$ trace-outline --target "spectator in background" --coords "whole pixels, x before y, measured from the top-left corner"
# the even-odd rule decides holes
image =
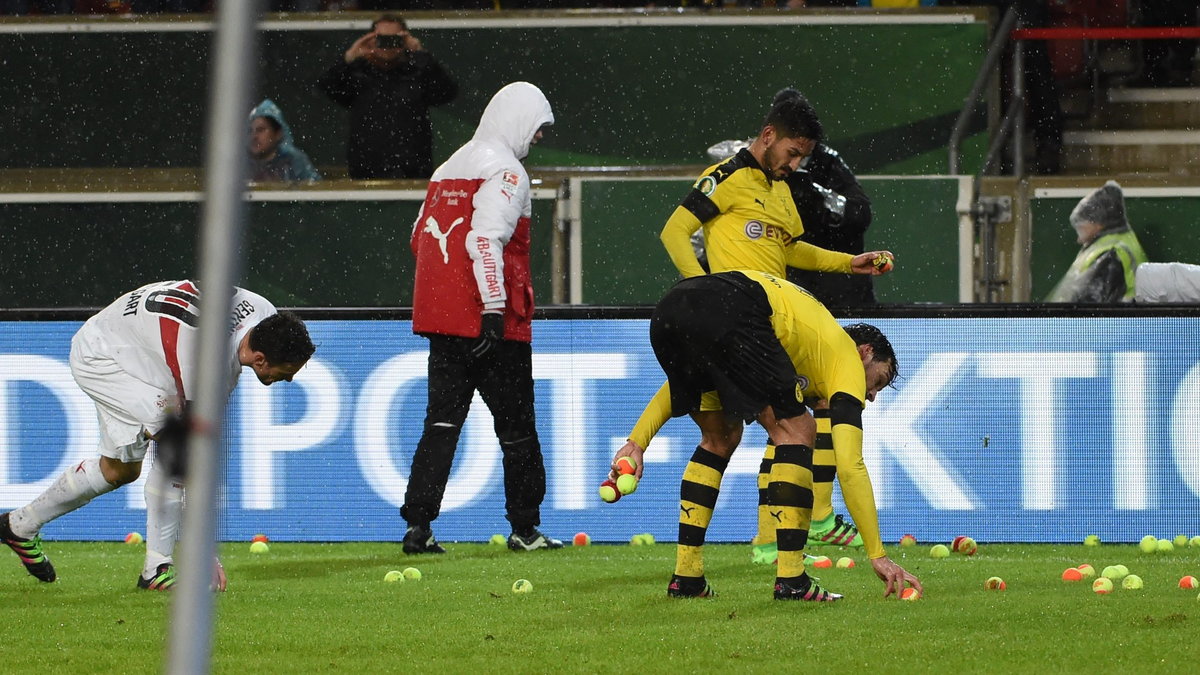
[[[353,179],[383,179],[426,178],[432,174],[432,130],[429,114],[429,107],[448,103],[456,97],[459,88],[451,76],[408,30],[404,19],[394,15],[383,15],[373,23],[371,31],[357,39],[345,53],[343,59],[320,78],[318,85],[331,99],[349,110],[350,120],[347,154],[349,174]]]
[[[314,182],[320,179],[320,175],[307,155],[293,144],[292,134],[279,107],[268,98],[251,111],[249,122],[249,142],[248,147],[251,160],[250,177],[251,182]]]
[[[1191,84],[1198,41],[1194,39],[1149,39],[1142,42],[1144,59],[1143,70],[1138,84],[1155,87],[1168,86],[1187,86]],[[1197,0],[1149,0],[1141,3],[1141,19],[1138,25],[1148,27],[1189,27],[1197,25]]]
[[[529,252],[531,204],[530,180],[521,162],[554,119],[551,107],[541,90],[527,82],[514,82],[500,89],[486,106],[472,140],[457,150],[433,175],[413,229],[410,243],[416,260],[412,331],[429,339],[428,400],[423,433],[414,454],[401,515],[408,523],[402,546],[406,554],[445,553],[432,534],[431,523],[438,517],[460,434],[476,390],[491,411],[502,454],[506,516],[513,529],[506,543],[511,550],[562,548],[562,542],[539,533],[541,504],[546,492],[546,474],[535,422],[531,348],[533,299]]]
[[[1076,303],[1109,303],[1132,302],[1135,294],[1135,271],[1138,265],[1147,261],[1147,257],[1127,220],[1121,186],[1116,181],[1108,181],[1105,185],[1083,198],[1071,212],[1069,219],[1082,248],[1066,274],[1047,298],[1047,302]]]

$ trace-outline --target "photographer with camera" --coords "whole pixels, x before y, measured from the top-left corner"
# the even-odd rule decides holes
[[[350,110],[350,125],[347,152],[349,176],[356,179],[428,178],[433,170],[430,107],[450,102],[457,96],[458,86],[446,70],[409,31],[404,20],[396,15],[384,15],[373,22],[370,32],[358,38],[346,51],[342,60],[319,78],[318,85],[330,99]]]

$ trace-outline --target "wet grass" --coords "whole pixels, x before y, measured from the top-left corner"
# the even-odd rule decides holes
[[[243,543],[221,547],[231,586],[218,600],[213,670],[222,673],[375,672],[661,672],[766,671],[780,668],[889,672],[1193,672],[1200,615],[1197,593],[1176,587],[1183,574],[1200,575],[1200,549],[1188,548],[1168,554],[1141,554],[1135,546],[982,545],[977,556],[930,560],[925,546],[889,549],[895,559],[922,578],[928,595],[916,603],[882,600],[882,587],[859,552],[823,552],[857,558],[857,568],[817,570],[824,584],[848,598],[831,606],[772,601],[773,568],[750,564],[747,546],[710,546],[707,574],[720,596],[709,600],[668,600],[664,589],[673,567],[674,545],[604,545],[522,554],[482,544],[449,544],[447,556],[405,557],[397,544],[303,544],[275,542],[267,555],[251,555]],[[0,570],[0,636],[8,649],[8,672],[162,672],[170,596],[133,590],[142,548],[108,543],[47,542],[61,579],[45,585],[26,575],[13,557]],[[1144,589],[1096,596],[1088,583],[1061,582],[1061,570],[1086,562],[1098,569],[1121,562],[1145,581]],[[414,565],[424,573],[420,581],[384,583],[385,572]],[[532,581],[533,592],[518,596],[509,589],[518,577]],[[1007,591],[984,590],[985,578],[1004,577]]]

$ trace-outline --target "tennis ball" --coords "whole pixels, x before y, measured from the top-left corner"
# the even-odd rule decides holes
[[[1093,535],[1088,535],[1084,538],[1083,545],[1088,546],[1098,546],[1102,543],[1099,537],[1100,536],[1092,534]]]
[[[492,545],[500,545],[502,546],[507,544],[507,538],[502,534],[493,534],[488,542]]]
[[[842,569],[850,569],[855,567],[856,565],[855,561],[849,557],[840,557],[836,563],[836,567]]]
[[[906,534],[901,537],[899,541],[899,545],[903,547],[908,547],[916,545],[918,543],[915,536],[911,534]]]
[[[386,573],[384,577],[384,581],[390,583],[403,582],[405,578],[402,572],[398,570],[391,570]]]
[[[1161,539],[1157,541],[1157,551],[1161,553],[1166,553],[1173,552],[1175,547],[1171,540],[1165,539]]]
[[[642,533],[643,543],[646,545],[652,545],[656,543],[655,537],[650,533]]]
[[[899,595],[899,599],[905,601],[916,601],[920,599],[920,595],[915,588],[909,587],[901,591]]]
[[[402,572],[402,574],[406,580],[416,581],[421,580],[422,576],[423,576],[419,569],[412,567],[407,567]]]
[[[512,586],[512,592],[516,594],[526,594],[532,591],[533,587],[532,583],[525,579],[517,579]]]
[[[1129,569],[1123,564],[1118,564],[1114,566],[1119,576],[1118,578],[1122,578],[1126,576],[1130,573]]]
[[[1131,574],[1123,578],[1122,583],[1122,587],[1127,590],[1138,590],[1143,588],[1143,580],[1137,575]]]
[[[1179,588],[1184,589],[1193,589],[1200,588],[1200,580],[1193,576],[1189,575],[1181,578],[1178,583]]]
[[[264,554],[269,552],[269,546],[266,542],[260,541],[251,542],[249,549],[252,554]]]
[[[1083,578],[1091,578],[1096,575],[1095,568],[1089,564],[1084,563],[1077,567]]]
[[[630,540],[630,544],[639,546],[646,544],[643,534],[636,534],[631,536]]]
[[[591,542],[590,537],[587,533],[581,532],[574,535],[573,542],[573,546],[585,546],[590,545]]]
[[[264,534],[255,534],[252,538],[251,542],[255,542],[259,541],[264,542],[269,542],[269,538]]]
[[[1093,582],[1092,587],[1093,592],[1100,594],[1108,594],[1112,592],[1114,585],[1112,580],[1106,577],[1100,577]]]
[[[637,461],[631,457],[626,456],[618,459],[616,463],[617,470],[620,475],[632,475],[636,473],[637,467]]]
[[[1006,590],[1006,583],[999,577],[994,576],[989,578],[985,582],[985,588],[991,590]]]
[[[1082,580],[1083,576],[1080,570],[1076,568],[1068,568],[1062,572],[1061,577],[1063,581],[1074,582]]]
[[[606,480],[599,486],[599,494],[602,500],[607,503],[613,503],[619,500],[621,496],[621,492],[619,491],[615,482],[611,480]]]
[[[947,558],[950,553],[949,549],[945,545],[939,544],[933,546],[930,550],[930,557],[936,559]]]
[[[881,252],[873,259],[872,264],[879,270],[884,273],[886,273],[892,270],[894,265],[894,257],[889,253],[885,252]]]
[[[1109,579],[1111,581],[1118,581],[1125,577],[1128,573],[1128,569],[1123,566],[1116,565],[1114,566],[1108,566],[1103,569],[1100,577]]]
[[[1174,537],[1173,543],[1175,548],[1181,548],[1187,546],[1189,541],[1187,535],[1179,534]]]
[[[629,474],[624,474],[619,476],[616,482],[616,486],[621,495],[629,495],[636,491],[638,483],[636,476]]]
[[[956,536],[952,542],[950,547],[953,552],[968,555],[974,555],[977,549],[977,544],[971,537],[965,536]]]
[[[1158,549],[1158,540],[1152,535],[1146,535],[1139,541],[1139,549],[1144,553],[1155,553]]]
[[[143,543],[143,538],[141,534],[137,532],[130,532],[125,536],[124,541],[127,544],[134,545]]]
[[[830,558],[825,556],[815,556],[811,562],[813,567],[823,569],[832,568],[834,564]]]
[[[1189,541],[1189,546],[1196,547],[1200,548],[1200,535],[1191,537]]]

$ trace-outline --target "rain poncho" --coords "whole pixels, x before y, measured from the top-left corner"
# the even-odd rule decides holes
[[[1070,225],[1076,229],[1093,222],[1103,228],[1094,239],[1085,243],[1068,271],[1047,298],[1047,302],[1082,303],[1116,303],[1133,301],[1135,294],[1135,269],[1148,259],[1126,218],[1122,188],[1114,181],[1108,181],[1105,185],[1083,198],[1070,214]]]
[[[283,137],[272,158],[261,160],[251,157],[250,180],[254,182],[311,182],[320,180],[321,176],[305,153],[294,145],[292,133],[279,107],[271,99],[266,99],[251,111],[247,124],[259,117],[267,117],[275,120],[281,125]]]

